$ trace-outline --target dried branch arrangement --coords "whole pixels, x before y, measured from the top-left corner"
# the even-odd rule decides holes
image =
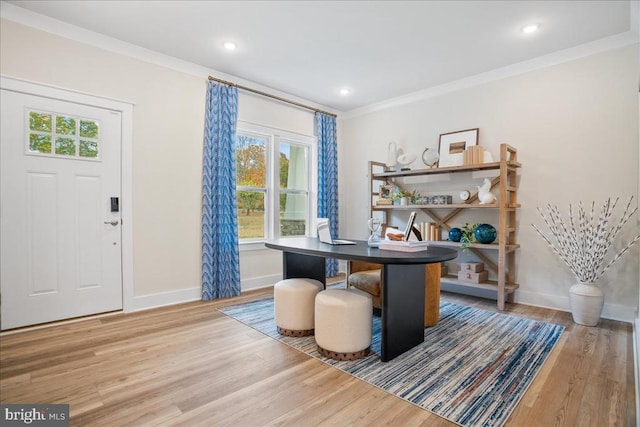
[[[612,218],[619,198],[612,201],[610,197],[603,204],[599,216],[595,216],[595,202],[592,202],[590,213],[586,212],[581,202],[579,203],[576,216],[573,207],[569,204],[569,217],[567,222],[562,216],[556,206],[547,205],[546,214],[539,208],[537,209],[549,230],[549,236],[543,233],[536,225],[532,224],[533,228],[560,257],[572,271],[578,281],[584,283],[594,283],[625,253],[640,239],[639,233],[605,265],[605,258],[614,241],[629,219],[637,212],[637,207],[631,210],[631,203],[634,197],[630,197],[622,215],[617,221]]]

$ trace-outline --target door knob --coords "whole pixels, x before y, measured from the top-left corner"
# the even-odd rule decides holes
[[[110,221],[104,221],[104,224],[109,224],[113,226],[117,226],[119,224],[119,220],[118,219],[114,219]]]

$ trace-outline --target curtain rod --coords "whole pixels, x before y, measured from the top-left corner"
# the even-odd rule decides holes
[[[208,80],[213,81],[237,88],[246,91],[254,93],[259,95],[277,100],[286,103],[294,105],[298,107],[316,112],[319,112],[333,117],[337,117],[336,114],[325,111],[303,104],[261,91],[246,87],[230,82],[213,77],[209,75]]]

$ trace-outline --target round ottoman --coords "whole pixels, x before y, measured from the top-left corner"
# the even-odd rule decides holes
[[[316,296],[315,309],[315,338],[319,353],[326,357],[337,360],[354,360],[365,357],[369,353],[372,334],[372,299],[370,295],[355,289],[329,289],[321,292]]]
[[[315,298],[318,293],[324,289],[324,285],[319,281],[313,279],[297,278],[281,280],[274,287],[274,307],[275,321],[278,332],[282,335],[298,337],[312,335],[314,334],[314,308]]]

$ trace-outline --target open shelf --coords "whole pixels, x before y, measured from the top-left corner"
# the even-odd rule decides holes
[[[490,208],[497,209],[502,208],[498,203],[487,204],[481,204],[475,203],[463,204],[457,203],[459,204],[431,204],[419,205],[415,204],[407,205],[376,205],[371,208],[374,210],[404,210],[427,209],[471,209],[475,208],[484,209]],[[516,209],[521,208],[519,204],[509,206],[505,206],[504,209]]]
[[[521,246],[516,243],[516,214],[521,205],[517,203],[517,169],[522,166],[517,160],[517,150],[506,144],[500,144],[500,162],[437,168],[394,171],[384,172],[385,166],[382,162],[369,161],[369,170],[370,218],[376,212],[386,222],[393,212],[401,214],[408,211],[419,210],[429,216],[436,226],[444,230],[450,230],[459,214],[469,209],[493,209],[498,223],[497,228],[498,242],[491,244],[472,243],[469,247],[471,253],[482,261],[497,276],[497,280],[479,284],[458,280],[456,276],[448,276],[441,278],[442,282],[468,287],[495,291],[497,295],[497,305],[500,310],[504,310],[506,301],[513,301],[513,292],[519,287],[515,283],[515,262],[516,250]],[[474,179],[470,173],[476,171],[498,171],[497,176],[492,179],[491,186],[497,197],[497,202],[489,204],[480,204],[477,193],[471,195],[464,203],[446,204],[394,205],[375,205],[380,197],[378,187],[373,183],[391,185],[405,191],[403,180],[397,178],[466,173],[469,179]],[[449,241],[429,241],[435,246],[460,248],[461,243]],[[428,192],[433,180],[424,179],[422,184]],[[493,251],[497,262],[486,255],[484,251]]]
[[[481,289],[497,292],[499,284],[498,281],[492,280],[488,280],[482,283],[473,283],[459,280],[457,276],[448,275],[441,277],[441,282],[451,284]],[[520,285],[513,283],[507,283],[504,285],[505,293],[513,293]]]
[[[405,177],[418,176],[467,172],[490,170],[498,170],[501,166],[501,162],[494,162],[488,163],[474,165],[458,166],[437,168],[421,169],[398,171],[392,171],[372,174],[372,178],[377,179],[382,179],[398,177]],[[509,161],[504,164],[508,167],[517,168],[521,166],[517,161]]]
[[[442,240],[440,241],[430,241],[429,243],[430,245],[446,247],[453,247],[460,248],[461,244],[460,242],[455,242],[447,240]],[[496,243],[488,244],[473,243],[468,247],[472,248],[492,250],[500,250],[500,245]],[[518,244],[511,245],[505,245],[505,249],[508,251],[512,251],[519,248],[521,246]]]

